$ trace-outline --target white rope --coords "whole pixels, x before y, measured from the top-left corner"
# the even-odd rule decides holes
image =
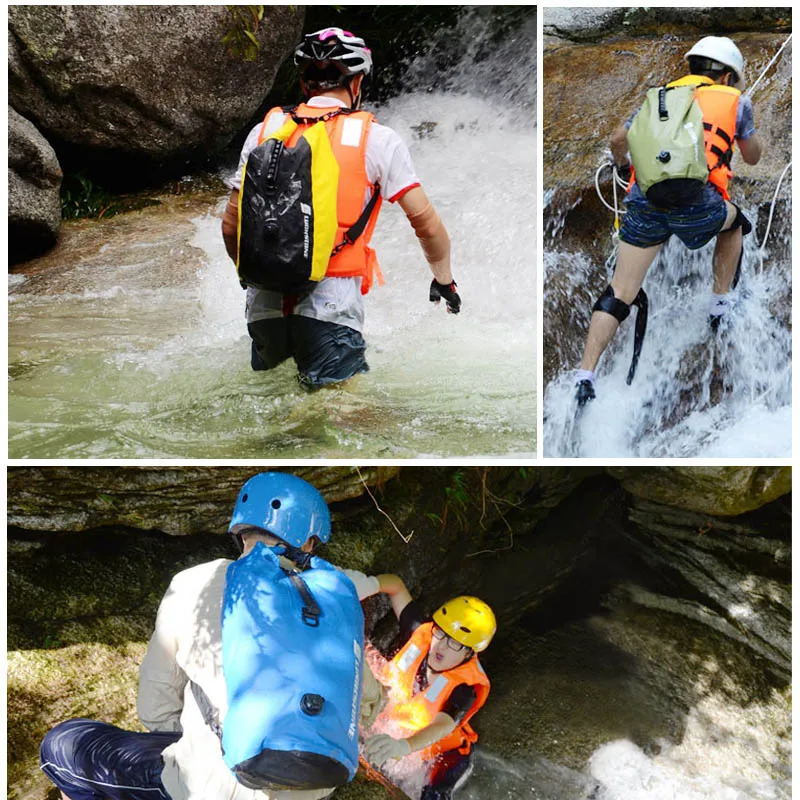
[[[613,163],[609,162],[605,162],[599,166],[595,174],[595,186],[598,197],[603,205],[608,209],[614,212],[616,216],[623,215],[626,211],[618,207],[617,192],[617,185],[627,190],[628,183],[620,178]],[[612,205],[607,202],[603,196],[599,183],[599,178],[602,170],[610,167],[613,171],[613,188],[614,204]]]
[[[785,47],[788,45],[792,38],[792,34],[790,34],[786,40],[769,63],[767,65],[753,85],[746,90],[745,94],[751,95],[764,76],[781,54]]]
[[[784,179],[787,173],[791,168],[792,162],[790,161],[783,170],[777,183],[770,207],[770,211],[767,225],[763,241],[759,247],[758,251],[760,264],[759,272],[762,272],[766,246],[771,227],[775,207],[779,190]],[[753,235],[757,245],[758,243],[754,229]]]

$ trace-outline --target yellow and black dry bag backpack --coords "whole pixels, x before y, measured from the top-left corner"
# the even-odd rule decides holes
[[[286,143],[299,126],[290,113],[284,125],[252,150],[244,168],[239,199],[239,215],[237,271],[242,285],[288,293],[309,292],[324,275],[333,249],[337,228],[337,199],[339,167],[334,156],[324,121],[320,119],[307,126],[291,147]]]

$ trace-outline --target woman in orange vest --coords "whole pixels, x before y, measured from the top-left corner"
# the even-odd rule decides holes
[[[365,755],[373,763],[380,765],[392,758],[398,759],[417,751],[429,766],[426,783],[419,800],[449,800],[456,789],[465,782],[472,770],[471,750],[478,737],[469,723],[488,698],[490,684],[477,655],[487,648],[496,630],[496,619],[491,609],[484,601],[468,596],[456,597],[438,608],[431,619],[426,618],[417,602],[412,599],[402,580],[396,575],[381,575],[377,578],[381,591],[389,596],[400,625],[401,649],[386,665],[380,677],[389,688],[388,703],[378,720],[394,732],[373,735],[365,742]]]
[[[705,146],[709,174],[700,203],[668,208],[654,207],[646,198],[634,181],[626,199],[626,211],[619,234],[620,244],[613,278],[594,305],[582,361],[575,375],[577,404],[582,406],[595,397],[594,382],[597,363],[622,322],[629,316],[631,304],[639,304],[642,283],[661,246],[674,234],[690,249],[698,249],[717,237],[713,261],[713,288],[709,310],[711,329],[716,332],[727,315],[730,304],[729,292],[735,287],[740,269],[744,235],[750,232],[751,224],[728,196],[728,180],[731,175],[730,162],[736,144],[746,164],[756,164],[762,155],[762,142],[756,134],[750,97],[744,93],[744,59],[737,46],[727,37],[706,36],[686,53],[690,74],[668,85],[691,85],[697,87],[696,96],[703,117]],[[627,138],[632,117],[613,132],[610,144],[616,172],[626,180],[631,178]]]

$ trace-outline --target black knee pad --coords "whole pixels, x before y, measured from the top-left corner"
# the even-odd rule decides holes
[[[616,298],[612,287],[608,285],[602,294],[595,303],[592,309],[594,311],[602,311],[613,316],[621,323],[630,315],[630,305]]]
[[[738,206],[734,204],[737,212],[736,216],[730,230],[734,230],[740,227],[742,228],[742,235],[745,236],[752,232],[752,225],[750,222]]]

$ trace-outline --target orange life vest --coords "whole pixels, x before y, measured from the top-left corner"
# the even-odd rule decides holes
[[[709,171],[708,180],[718,188],[725,200],[729,200],[728,183],[733,174],[730,168],[730,160],[733,154],[735,138],[738,105],[741,92],[737,88],[716,84],[705,76],[690,75],[670,83],[667,86],[695,85],[697,101],[703,115],[705,152]]]
[[[366,111],[345,112],[335,114],[325,122],[333,153],[340,169],[337,197],[337,231],[333,250],[343,242],[345,233],[359,218],[365,206],[366,200],[379,188],[368,180],[366,168],[366,150],[367,138],[374,116]],[[367,294],[375,277],[381,286],[384,282],[375,252],[369,245],[383,198],[379,196],[363,232],[354,243],[345,245],[331,257],[325,275],[336,277],[362,277],[361,292]],[[339,107],[318,107],[301,104],[294,111],[295,116],[301,118],[318,118],[337,111]],[[266,130],[270,117],[275,113],[285,117],[287,112],[279,107],[270,110],[265,117],[258,140],[259,145],[267,138]],[[287,141],[288,146],[293,147],[307,126],[300,124]]]
[[[457,667],[437,674],[425,690],[414,693],[415,678],[422,661],[428,654],[432,640],[433,622],[428,622],[418,627],[405,645],[392,660],[385,665],[382,674],[382,681],[389,684],[392,693],[389,704],[382,714],[382,718],[389,718],[410,735],[429,725],[444,706],[455,688],[461,684],[471,685],[477,694],[473,704],[452,732],[422,752],[422,758],[429,760],[446,751],[457,750],[462,753],[469,753],[478,736],[469,724],[470,719],[484,704],[490,691],[490,683],[476,655]]]

